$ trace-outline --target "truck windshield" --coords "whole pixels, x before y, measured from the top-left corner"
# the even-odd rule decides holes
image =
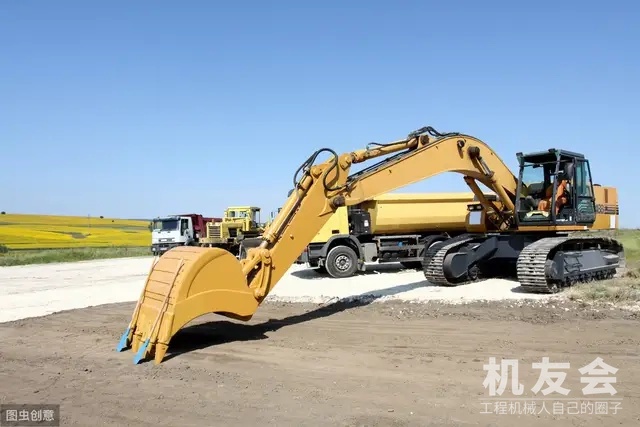
[[[153,223],[153,230],[156,231],[172,231],[177,229],[179,223],[177,219],[165,219],[163,220],[155,220]]]

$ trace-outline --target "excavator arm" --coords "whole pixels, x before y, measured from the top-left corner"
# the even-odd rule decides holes
[[[169,250],[152,268],[129,325],[117,347],[120,351],[131,345],[137,353],[133,362],[137,363],[153,353],[157,364],[162,361],[172,336],[189,322],[202,315],[213,313],[244,321],[250,320],[258,307],[338,207],[352,205],[444,172],[460,173],[481,202],[491,212],[502,229],[511,227],[518,180],[500,158],[483,142],[471,136],[455,133],[441,134],[429,126],[409,134],[405,139],[383,144],[372,143],[367,148],[339,155],[330,149],[319,149],[302,164],[294,177],[294,187],[279,213],[263,234],[260,246],[248,249],[246,258],[239,262],[231,253],[218,248],[180,247]],[[359,172],[350,175],[351,166],[384,156],[389,157]],[[478,182],[495,192],[501,203],[499,207],[484,197]],[[313,164],[324,151],[331,157],[323,163]]]

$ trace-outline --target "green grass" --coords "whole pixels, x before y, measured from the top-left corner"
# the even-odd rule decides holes
[[[622,243],[624,248],[627,273],[622,277],[604,281],[580,284],[575,285],[567,291],[567,297],[572,300],[581,300],[587,302],[609,302],[619,304],[634,304],[640,302],[640,230],[636,229],[629,229],[612,232],[597,233],[606,235],[616,239]]]
[[[0,253],[0,266],[8,266],[51,263],[60,262],[69,262],[89,260],[130,257],[147,256],[152,256],[149,247],[111,247],[89,248],[56,249],[38,250],[11,250],[6,253]]]
[[[628,305],[635,304],[640,302],[640,279],[637,274],[633,276],[592,283],[588,283],[576,285],[567,292],[568,299],[575,301],[577,300],[590,303],[606,302],[623,305]]]

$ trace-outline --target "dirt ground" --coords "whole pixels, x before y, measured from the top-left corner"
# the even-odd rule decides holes
[[[288,425],[385,426],[478,425],[486,426],[591,425],[640,425],[639,314],[619,310],[587,309],[574,305],[554,306],[498,302],[463,305],[358,302],[325,306],[310,304],[266,303],[247,325],[216,316],[202,317],[175,335],[166,359],[159,367],[150,362],[134,366],[132,351],[117,353],[114,348],[133,311],[134,303],[111,304],[0,324],[0,398],[3,403],[61,403],[62,426],[218,426]],[[521,397],[530,397],[539,373],[530,366],[546,355],[554,362],[571,362],[563,387],[571,389],[567,397],[553,392],[543,400],[515,400],[509,384],[501,397],[491,399],[483,384],[486,374],[482,367],[493,357],[519,360],[519,379],[525,389]],[[578,369],[600,356],[617,370],[616,395],[583,396]],[[594,414],[595,400],[586,405],[584,397],[597,398],[603,414]],[[616,403],[602,398],[622,398]],[[495,414],[496,406],[506,412]]]

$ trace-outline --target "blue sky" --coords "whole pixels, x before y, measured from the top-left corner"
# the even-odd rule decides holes
[[[285,201],[296,168],[315,150],[325,146],[341,152],[362,148],[369,142],[395,140],[424,125],[473,135],[487,142],[510,167],[516,168],[515,153],[558,147],[584,152],[590,159],[594,182],[618,187],[623,227],[640,227],[639,203],[635,190],[640,171],[636,140],[640,97],[640,7],[637,2],[386,1],[258,2],[170,1],[5,1],[0,5],[0,137],[3,159],[0,171],[0,209],[9,212],[145,217],[190,211],[219,216],[226,205],[251,204],[263,207],[263,218]],[[459,175],[445,174],[400,190],[434,192],[469,191]]]

